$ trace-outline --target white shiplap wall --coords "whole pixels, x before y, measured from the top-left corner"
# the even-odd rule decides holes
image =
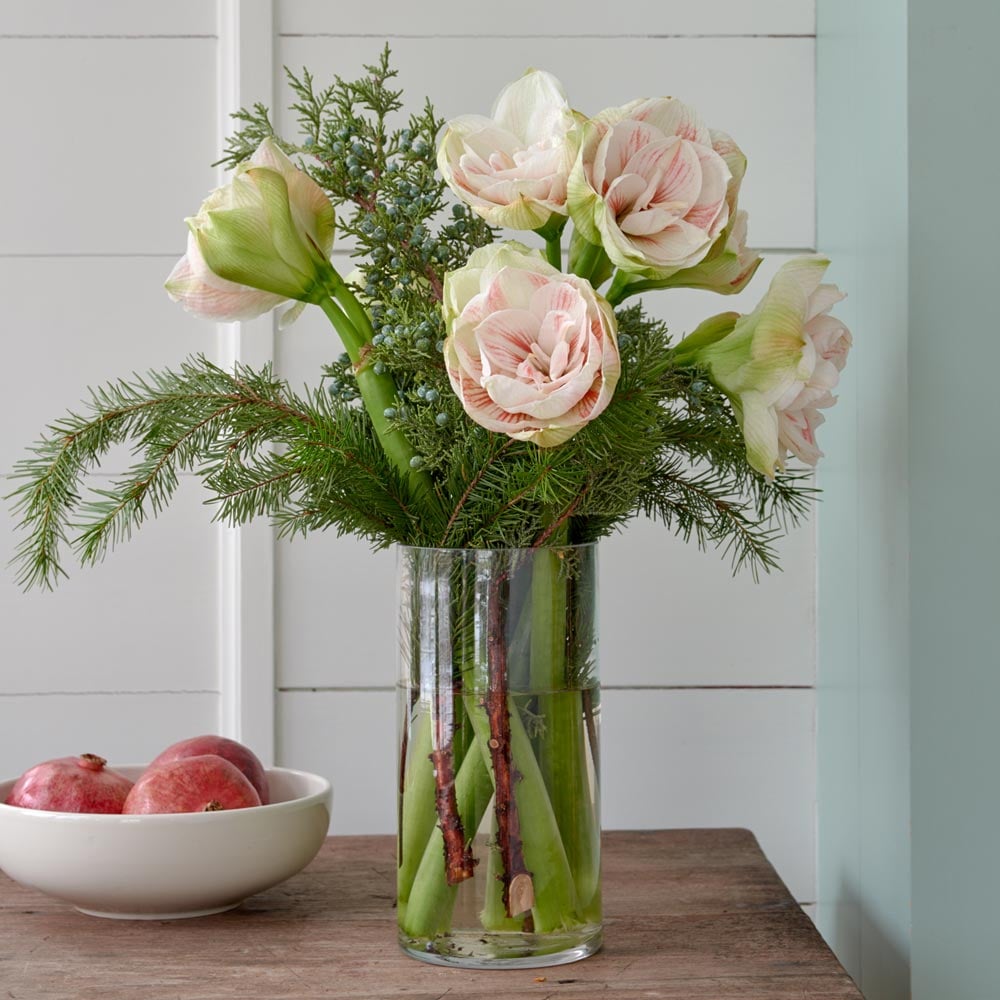
[[[214,331],[167,303],[159,285],[184,243],[182,222],[213,184],[221,115],[254,99],[281,105],[288,96],[279,67],[309,65],[321,82],[335,72],[350,77],[389,39],[410,101],[430,95],[443,115],[486,110],[502,84],[533,64],[559,74],[577,107],[592,112],[637,96],[673,93],[695,103],[712,125],[732,132],[751,158],[744,194],[754,243],[773,251],[752,288],[734,303],[696,292],[665,293],[650,301],[678,332],[720,308],[750,308],[788,252],[814,245],[814,11],[810,0],[639,2],[617,11],[612,30],[576,5],[506,2],[500,24],[492,10],[449,2],[428,8],[401,2],[346,6],[309,0],[152,4],[27,0],[0,8],[0,93],[27,95],[4,103],[9,140],[22,154],[1,166],[0,291],[6,292],[10,390],[1,401],[0,456],[6,470],[39,428],[102,378],[175,363],[194,350],[259,361],[270,356],[294,385],[314,380],[320,364],[341,350],[321,316],[311,315],[273,341],[270,321]],[[79,572],[55,594],[20,595],[10,584],[0,589],[6,658],[0,678],[0,773],[12,773],[44,756],[94,749],[120,759],[142,759],[176,736],[214,728],[242,735],[281,763],[325,772],[336,784],[335,832],[391,831],[394,821],[394,556],[331,535],[275,546],[263,525],[237,534],[212,527],[193,482],[186,480],[176,506],[99,569]],[[799,899],[814,899],[814,792],[815,546],[810,525],[783,544],[785,572],[760,583],[730,578],[726,563],[642,522],[602,545],[602,665],[604,681],[605,826],[741,825],[751,827]],[[661,795],[638,795],[651,770]],[[8,552],[14,543],[10,517],[2,530]]]
[[[0,396],[0,465],[5,473],[46,423],[78,403],[89,384],[174,362],[189,352],[214,350],[215,331],[199,329],[165,300],[161,284],[185,241],[180,222],[213,183],[218,141],[215,114],[216,61],[215,12],[207,5],[189,0],[165,8],[124,3],[6,3],[0,6],[0,89],[6,152],[0,172],[0,295],[4,304],[5,391]],[[9,572],[0,584],[3,647],[0,656],[0,769],[10,775],[45,757],[93,750],[121,761],[147,759],[179,733],[214,729],[218,723],[216,531],[207,521],[192,477],[184,476],[173,509],[98,570],[76,574],[54,594],[18,592]],[[7,514],[0,521],[0,561],[6,563],[15,545],[14,520]],[[115,454],[99,472],[105,478],[122,469],[128,454]]]

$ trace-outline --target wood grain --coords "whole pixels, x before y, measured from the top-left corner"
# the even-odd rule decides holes
[[[313,863],[300,875],[222,915],[191,920],[144,922],[94,919],[4,878],[0,882],[0,995],[8,1000],[113,1000],[142,996],[147,1000],[216,1000],[408,997],[417,1000],[499,997],[574,998],[654,997],[693,1000],[856,1000],[862,997],[776,874],[750,832],[739,830],[608,832],[604,838],[605,945],[600,953],[581,963],[551,969],[500,972],[474,972],[428,966],[406,957],[396,949],[394,899],[394,840],[390,837],[331,837]]]

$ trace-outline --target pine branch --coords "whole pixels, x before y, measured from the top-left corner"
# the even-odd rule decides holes
[[[731,558],[734,573],[745,567],[749,569],[756,581],[760,571],[778,568],[773,545],[777,532],[758,519],[747,515],[748,503],[732,493],[714,471],[694,475],[675,462],[666,465],[658,472],[655,489],[646,500],[645,513],[660,520],[686,541],[694,536],[701,549],[713,544]]]
[[[22,586],[51,586],[64,571],[60,552],[69,543],[83,564],[94,563],[167,505],[176,488],[180,470],[199,471],[220,507],[217,515],[238,524],[265,513],[280,522],[291,513],[300,517],[307,504],[313,512],[311,524],[365,533],[381,544],[408,539],[413,523],[428,515],[416,507],[385,458],[362,413],[331,401],[322,391],[300,400],[266,369],[260,375],[240,366],[230,375],[200,357],[184,364],[179,372],[162,372],[111,384],[94,393],[85,415],[71,414],[54,425],[29,458],[17,464],[14,477],[25,480],[12,495],[26,536],[15,554]],[[85,499],[82,482],[114,445],[132,441],[141,458],[109,488],[91,489]],[[285,447],[280,456],[269,449],[273,443]]]

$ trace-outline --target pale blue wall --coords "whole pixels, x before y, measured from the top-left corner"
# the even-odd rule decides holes
[[[906,0],[819,0],[817,29],[818,103],[818,249],[833,257],[830,275],[850,296],[837,310],[854,332],[855,343],[838,404],[820,434],[826,457],[820,465],[819,482],[826,492],[819,508],[818,811],[818,926],[869,1000],[902,1000],[909,995],[910,882],[907,550],[907,98]],[[932,214],[940,220],[940,201]]]
[[[998,399],[1000,392],[1000,336],[997,234],[1000,229],[1000,146],[997,105],[1000,100],[1000,5],[982,0],[910,0],[910,438],[912,550],[913,974],[915,1000],[995,1000],[1000,994],[1000,557]]]

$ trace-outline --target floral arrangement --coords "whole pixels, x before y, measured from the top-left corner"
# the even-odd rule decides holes
[[[224,160],[234,173],[188,221],[187,250],[166,281],[167,292],[193,314],[218,322],[244,321],[290,302],[279,323],[284,332],[309,303],[323,310],[343,344],[315,387],[297,393],[269,368],[224,370],[204,358],[95,389],[85,411],[59,419],[15,472],[25,480],[14,495],[26,536],[18,551],[23,585],[53,585],[65,543],[91,563],[168,503],[183,469],[201,475],[219,519],[238,524],[266,515],[287,535],[331,528],[401,547],[402,721],[398,910],[403,946],[421,957],[454,962],[571,960],[600,945],[600,914],[596,648],[593,543],[642,511],[698,544],[714,543],[753,571],[775,565],[774,538],[805,511],[813,493],[807,468],[821,457],[815,438],[852,342],[830,311],[842,294],[822,280],[829,261],[816,255],[784,264],[752,313],[720,312],[677,341],[636,297],[662,289],[699,288],[732,295],[748,285],[762,259],[747,247],[747,215],[738,202],[747,161],[737,144],[676,98],[643,99],[587,117],[573,110],[555,77],[534,69],[502,89],[490,117],[468,115],[442,123],[429,105],[395,129],[402,104],[386,52],[362,79],[317,89],[309,73],[290,77],[301,134],[294,142],[275,135],[266,107],[244,110]],[[112,445],[132,441],[137,461],[121,478],[84,496],[81,481]],[[358,269],[343,277],[330,262],[335,240],[348,240]],[[465,936],[458,887],[482,883]],[[486,850],[485,879],[475,880],[479,849]],[[499,237],[501,227],[525,233],[524,242]]]
[[[686,537],[721,546],[754,571],[774,565],[773,540],[805,510],[813,491],[803,470],[785,464],[790,455],[811,466],[820,456],[815,437],[850,347],[850,334],[828,311],[842,295],[822,280],[828,261],[816,255],[785,263],[752,314],[720,313],[677,342],[634,296],[684,286],[731,294],[747,286],[762,258],[746,246],[747,216],[738,203],[747,161],[736,143],[675,97],[638,100],[588,118],[573,110],[556,78],[533,70],[503,89],[490,116],[468,115],[443,124],[428,105],[399,128],[389,128],[402,106],[386,51],[362,79],[317,89],[309,72],[291,78],[302,135],[294,142],[275,136],[266,107],[244,110],[223,162],[235,168],[231,182],[211,193],[189,224],[187,252],[166,281],[169,294],[195,315],[220,322],[245,320],[291,301],[279,324],[286,329],[310,302],[327,314],[343,345],[313,389],[297,393],[269,369],[224,371],[203,357],[94,390],[85,410],[57,420],[14,473],[25,480],[14,495],[25,536],[18,553],[23,585],[51,585],[63,570],[61,550],[68,542],[83,562],[93,562],[169,501],[181,469],[200,473],[219,518],[236,524],[266,514],[284,535],[331,528],[364,536],[377,546],[514,547],[596,540],[642,511]],[[118,481],[85,495],[81,482],[111,446],[132,440],[138,460]],[[330,263],[335,238],[351,242],[359,269],[345,278]],[[524,231],[537,247],[499,238],[498,227]]]

